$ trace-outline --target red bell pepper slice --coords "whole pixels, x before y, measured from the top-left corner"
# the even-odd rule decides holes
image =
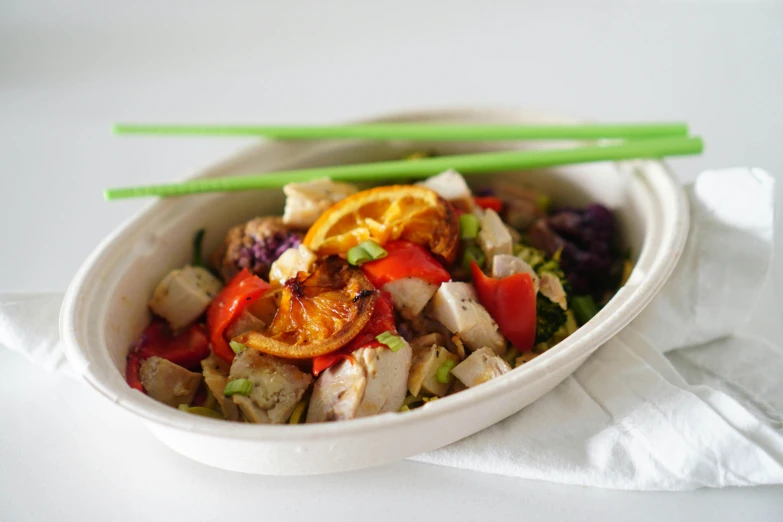
[[[482,197],[474,197],[474,202],[480,207],[484,209],[491,209],[499,213],[503,210],[503,203],[501,199],[497,197],[491,196],[484,196]]]
[[[407,277],[415,277],[420,278],[432,284],[439,285],[452,279],[450,274],[425,247],[409,241],[401,240],[395,240],[382,245],[388,255],[381,259],[365,263],[361,267],[364,273],[376,288],[380,288],[386,283]]]
[[[207,325],[214,353],[226,361],[231,362],[235,355],[224,337],[224,333],[229,324],[241,314],[244,309],[262,297],[271,287],[268,283],[244,268],[240,273],[235,276],[219,293],[210,305],[207,311]]]
[[[369,322],[348,344],[336,351],[313,359],[313,373],[316,377],[321,372],[344,359],[351,359],[351,354],[358,349],[368,347],[375,347],[386,346],[376,340],[377,336],[387,331],[397,334],[391,297],[387,292],[381,292],[376,304]]]
[[[486,276],[473,260],[471,266],[473,281],[480,301],[497,323],[501,332],[512,344],[515,348],[522,352],[530,351],[535,344],[536,324],[536,304],[535,291],[531,276],[527,273],[517,274],[498,279]]]
[[[193,369],[205,358],[209,356],[209,341],[201,325],[194,324],[181,334],[174,336],[169,327],[164,321],[158,318],[154,318],[140,337],[132,351],[127,355],[126,374],[126,380],[131,387],[144,392],[139,376],[140,368],[143,361],[152,356],[157,356],[189,369]]]

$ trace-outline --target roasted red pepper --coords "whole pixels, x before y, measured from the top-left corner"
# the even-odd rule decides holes
[[[379,289],[386,283],[407,277],[416,277],[436,285],[449,281],[451,277],[449,273],[426,248],[413,242],[402,240],[396,240],[385,243],[382,247],[387,251],[387,256],[381,259],[363,264],[361,268],[369,280]]]
[[[527,273],[517,274],[499,279],[492,278],[485,275],[475,262],[471,262],[473,281],[480,301],[497,323],[501,332],[512,344],[516,349],[522,352],[530,351],[535,344],[536,324],[536,303],[535,290],[531,276]]]
[[[353,352],[360,348],[369,347],[379,347],[384,345],[376,340],[377,336],[387,331],[397,335],[397,333],[390,293],[382,292],[377,301],[370,320],[354,339],[339,350],[313,359],[313,374],[317,376],[321,372],[344,359],[350,359]]]
[[[482,197],[474,197],[474,202],[480,207],[484,209],[491,209],[498,213],[502,211],[503,207],[503,203],[501,199],[497,197],[491,196],[484,196]]]
[[[244,309],[262,297],[271,287],[268,283],[253,274],[248,269],[244,269],[223,288],[210,305],[207,311],[207,325],[214,353],[228,362],[232,361],[235,355],[224,337],[224,333],[229,324],[241,314]]]
[[[200,325],[194,324],[179,335],[174,336],[166,322],[158,318],[154,318],[140,337],[132,351],[128,354],[126,369],[126,380],[131,387],[144,392],[139,376],[140,368],[143,361],[152,356],[157,356],[189,369],[194,369],[205,358],[209,356],[209,341],[204,330]]]

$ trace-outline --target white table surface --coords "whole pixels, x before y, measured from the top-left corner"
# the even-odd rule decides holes
[[[383,2],[126,2],[74,1],[56,8],[50,1],[7,0],[0,5],[0,207],[3,253],[0,257],[0,292],[63,291],[83,259],[105,235],[143,206],[141,201],[105,203],[100,195],[104,187],[180,178],[247,144],[240,140],[113,138],[108,127],[115,121],[327,122],[411,107],[500,104],[542,107],[610,120],[685,119],[707,140],[704,156],[672,162],[686,181],[705,168],[752,165],[783,173],[783,5],[748,1],[610,2],[551,1],[547,2]],[[511,518],[577,520],[779,520],[783,509],[783,487],[643,494],[558,485],[403,462],[375,469],[326,477],[288,478],[246,476],[212,469],[183,458],[157,442],[142,424],[78,383],[60,375],[43,374],[19,356],[0,348],[0,520],[139,520],[239,518],[299,519],[311,513],[326,521],[370,515],[373,520],[404,520],[434,512],[438,519],[467,520]],[[747,329],[783,343],[782,315],[770,285]],[[781,289],[782,268],[775,279]]]

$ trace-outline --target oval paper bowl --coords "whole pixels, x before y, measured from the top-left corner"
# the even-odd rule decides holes
[[[659,161],[637,161],[618,163],[602,163],[547,170],[468,178],[475,187],[500,179],[532,186],[548,192],[558,204],[583,204],[598,200],[616,211],[624,240],[636,262],[632,277],[601,312],[569,338],[532,361],[499,378],[403,414],[388,414],[343,422],[299,425],[253,425],[215,420],[177,411],[129,388],[124,379],[125,355],[150,318],[146,304],[155,285],[169,270],[188,263],[194,230],[207,228],[206,252],[216,248],[228,228],[257,215],[280,214],[285,200],[280,190],[190,196],[156,201],[108,237],[84,263],[67,292],[61,314],[61,332],[69,360],[86,382],[96,391],[145,422],[154,435],[177,452],[208,465],[241,472],[271,474],[310,474],[335,472],[383,464],[438,448],[477,432],[508,417],[542,396],[572,373],[595,350],[630,322],[661,288],[677,262],[687,234],[688,214],[686,199],[675,176]],[[321,165],[392,159],[412,151],[435,147],[441,154],[508,148],[514,144],[443,144],[343,141],[339,142],[271,142],[260,144],[196,177],[213,177]],[[569,121],[541,114],[511,109],[469,109],[415,112],[384,117],[382,121],[521,123]],[[537,142],[536,147],[553,145]]]

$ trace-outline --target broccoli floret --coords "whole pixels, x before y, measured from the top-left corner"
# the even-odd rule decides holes
[[[568,317],[565,310],[562,309],[559,304],[553,302],[548,298],[539,293],[536,297],[536,344],[548,341],[566,323]]]
[[[514,245],[514,254],[523,260],[535,270],[537,266],[541,265],[546,262],[546,257],[543,251],[527,245],[516,244],[518,245]]]

